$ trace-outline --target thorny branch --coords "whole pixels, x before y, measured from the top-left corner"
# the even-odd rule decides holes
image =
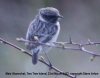
[[[57,72],[62,73],[62,74],[71,78],[76,78],[76,76],[73,76],[60,70],[54,66],[53,65],[51,66],[42,58],[38,59],[39,61],[47,66],[52,69],[56,71]],[[12,43],[5,40],[1,38],[0,39],[0,43],[6,44],[12,47],[13,47],[18,50],[30,56],[31,57],[33,56],[30,54],[31,53],[21,48],[16,45],[12,44]],[[16,39],[20,41],[25,41],[25,40],[21,38],[22,39]],[[42,43],[38,43],[41,44],[42,46]],[[43,44],[44,44],[44,43],[43,42]],[[47,44],[46,43],[46,45],[47,45]]]
[[[43,45],[47,47],[59,48],[65,50],[69,50],[67,49],[71,50],[75,50],[78,51],[76,50],[80,51],[85,52],[92,55],[92,59],[91,60],[93,61],[95,57],[100,56],[100,54],[98,54],[94,52],[86,50],[85,47],[91,45],[100,45],[100,42],[93,42],[88,39],[88,43],[82,44],[76,43],[72,41],[71,37],[69,37],[69,42],[58,42],[46,43],[42,43],[38,41],[37,43],[37,41],[35,42],[26,40],[22,38],[17,38],[17,41],[21,42],[25,42],[23,43],[27,42],[37,44]],[[11,46],[19,50],[20,51],[21,51],[26,54],[32,57],[32,55],[30,53],[23,49],[5,40],[1,38],[0,37],[0,42]],[[53,66],[51,66],[42,58],[40,58],[39,61],[49,67],[50,67],[57,72],[61,73],[65,73],[64,72],[60,70]],[[70,44],[73,45],[78,46],[78,48],[68,47],[67,48],[66,44]],[[62,74],[65,75],[71,78],[76,78],[76,76],[73,76],[66,73],[67,74]]]
[[[91,45],[91,46],[94,45],[100,45],[100,42],[93,42],[89,40],[91,39],[88,39],[88,43],[82,44],[76,43],[72,41],[71,37],[69,37],[69,42],[57,42],[47,43],[35,42],[26,40],[22,38],[17,38],[17,41],[23,42],[27,42],[36,44],[37,43],[41,45],[43,45],[47,47],[59,48],[65,50],[76,50],[80,51],[85,52],[92,55],[91,61],[92,61],[96,58],[95,57],[99,56],[100,58],[100,54],[98,54],[96,53],[85,49],[85,47]],[[68,47],[67,48],[66,44],[70,44],[73,45],[78,46],[78,48]]]

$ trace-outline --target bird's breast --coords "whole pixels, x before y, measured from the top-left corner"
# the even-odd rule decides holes
[[[42,26],[38,33],[40,33],[40,35],[38,36],[40,40],[41,41],[45,42],[45,43],[49,41],[49,42],[52,41],[56,41],[59,34],[60,28],[58,27],[60,27],[59,23],[55,24],[44,24],[46,23],[42,24]]]

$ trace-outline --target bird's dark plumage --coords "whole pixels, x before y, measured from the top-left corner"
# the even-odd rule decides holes
[[[60,30],[60,29],[59,25],[60,27],[58,20],[58,14],[60,17],[59,11],[57,9],[53,8],[49,7],[51,8],[46,8],[40,9],[39,14],[38,13],[34,20],[30,23],[26,36],[26,40],[33,41],[33,42],[36,41],[34,37],[36,37],[34,36],[38,37],[38,41],[43,43],[52,42],[56,41]],[[39,44],[35,44],[26,42],[26,45],[28,49],[32,51],[33,54],[32,59],[33,64],[36,64],[37,63],[38,55],[38,54],[41,50],[42,52],[43,46]],[[57,10],[57,14],[56,12]]]

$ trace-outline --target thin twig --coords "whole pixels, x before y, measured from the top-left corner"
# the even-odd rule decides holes
[[[16,49],[30,56],[31,57],[33,56],[30,54],[31,53],[13,44],[12,43],[5,40],[1,38],[0,37],[0,42],[8,45],[15,48]],[[64,73],[62,74],[71,78],[76,78],[76,76],[73,76],[60,70],[54,66],[50,66],[47,62],[42,59],[38,59],[39,61],[49,67],[50,67],[57,72],[62,73]]]
[[[37,44],[43,45],[49,47],[58,48],[62,49],[66,50],[64,49],[69,50],[77,50],[85,52],[92,55],[99,56],[100,56],[100,54],[98,54],[94,52],[86,50],[85,47],[91,45],[91,46],[94,45],[100,45],[100,42],[91,42],[89,39],[88,43],[83,44],[75,43],[71,40],[71,37],[69,41],[70,42],[57,42],[47,43],[35,42],[26,40],[22,38],[17,38],[17,41],[23,42],[27,42]],[[69,44],[78,46],[78,48],[68,47],[67,48],[66,44]],[[52,44],[53,44],[53,45],[52,46]]]
[[[76,43],[72,41],[71,37],[69,37],[69,42],[57,42],[47,43],[35,42],[26,40],[22,38],[17,38],[18,41],[22,42],[26,43],[25,42],[37,44],[43,45],[47,47],[60,48],[58,49],[69,50],[77,50],[83,52],[85,52],[92,55],[92,58],[89,59],[92,61],[96,58],[95,57],[99,56],[100,58],[100,54],[98,54],[96,53],[85,49],[85,47],[91,45],[91,46],[94,45],[100,45],[100,42],[93,42],[89,39],[88,38],[88,43],[82,44]],[[66,44],[70,44],[73,45],[78,46],[78,48],[68,47],[67,48]]]

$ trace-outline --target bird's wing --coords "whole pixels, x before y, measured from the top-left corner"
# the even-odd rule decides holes
[[[34,41],[34,37],[37,30],[37,26],[35,20],[33,20],[30,24],[27,31],[26,36],[26,40],[33,41]],[[31,43],[26,42],[25,44],[28,49],[34,48],[32,47],[35,46]]]

